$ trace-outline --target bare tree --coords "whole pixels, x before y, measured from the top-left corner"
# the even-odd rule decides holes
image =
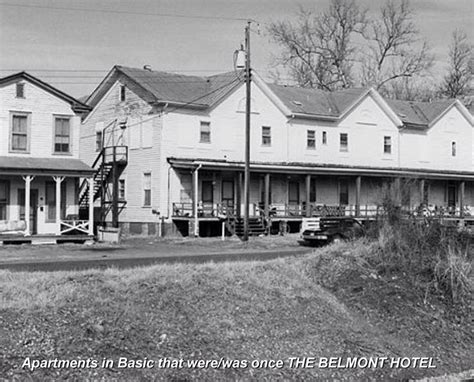
[[[355,0],[332,0],[328,10],[318,16],[301,8],[296,23],[284,22],[275,22],[270,25],[269,32],[273,40],[283,47],[283,55],[280,61],[287,69],[293,80],[300,86],[321,88],[327,90],[335,90],[352,86],[356,81],[364,86],[373,86],[386,95],[390,93],[391,85],[400,80],[399,87],[404,83],[403,79],[423,75],[431,66],[433,61],[427,43],[422,41],[413,21],[413,12],[407,0],[398,1],[387,0],[380,10],[380,16],[369,22],[366,16],[367,10],[360,9]]]
[[[468,40],[466,33],[460,30],[455,30],[452,35],[449,53],[449,67],[448,72],[444,79],[441,89],[441,93],[445,96],[450,98],[454,98],[465,95],[470,88],[471,81],[473,77],[473,67],[472,48]]]
[[[287,67],[292,78],[302,87],[310,87],[331,90],[349,87],[353,84],[352,65],[355,59],[355,48],[352,42],[353,34],[362,33],[366,24],[365,11],[360,9],[354,0],[333,0],[328,10],[317,16],[309,11],[300,8],[298,19],[296,23],[284,22],[275,22],[270,25],[269,32],[273,40],[283,47],[283,54],[280,62]]]
[[[414,14],[408,0],[397,2],[393,0],[386,0],[380,11],[380,17],[372,21],[368,27],[365,35],[369,49],[361,58],[362,69],[361,83],[365,86],[373,86],[385,95],[390,95],[390,88],[389,84],[398,81],[403,84],[403,79],[410,78],[422,75],[430,69],[433,63],[433,59],[426,41],[421,41],[419,32],[412,19]]]

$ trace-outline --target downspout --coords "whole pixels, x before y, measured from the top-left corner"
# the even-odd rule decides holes
[[[202,164],[199,164],[194,171],[195,171],[194,182],[194,188],[195,192],[194,193],[194,236],[197,237],[199,236],[199,231],[198,210],[198,172],[199,170],[202,166]]]
[[[167,195],[167,215],[166,219],[168,219],[170,216],[170,197],[171,183],[170,172],[172,167],[169,163],[168,170],[168,182],[167,186],[168,190]]]

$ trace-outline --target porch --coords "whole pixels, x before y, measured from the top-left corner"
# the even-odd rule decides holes
[[[349,216],[364,220],[374,220],[386,213],[384,197],[389,196],[393,204],[405,216],[453,219],[474,220],[474,189],[473,184],[474,174],[425,171],[408,169],[385,169],[319,166],[312,164],[288,165],[262,164],[252,164],[251,169],[249,207],[249,217],[260,219],[268,224],[284,222],[301,222],[304,217],[321,216]],[[191,161],[189,160],[169,160],[175,171],[178,187],[170,196],[179,196],[179,202],[175,199],[171,205],[173,221],[193,221],[193,227],[204,221],[220,221],[240,218],[243,214],[243,163]]]
[[[29,242],[33,243],[73,241],[88,240],[93,238],[93,204],[89,209],[89,215],[84,219],[79,219],[78,188],[80,178],[85,178],[92,182],[92,170],[79,160],[75,159],[1,157],[0,166],[0,243],[14,243]]]

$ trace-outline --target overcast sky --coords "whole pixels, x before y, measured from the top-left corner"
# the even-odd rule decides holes
[[[251,37],[252,65],[265,78],[272,67],[273,57],[278,51],[278,47],[270,43],[265,31],[267,24],[273,20],[292,19],[299,5],[317,10],[325,8],[330,0],[301,0],[297,2],[289,0],[61,0],[0,0],[0,76],[5,76],[15,71],[26,70],[74,96],[81,96],[93,90],[100,80],[114,64],[137,67],[149,64],[153,69],[205,75],[232,70],[232,58],[234,50],[243,42],[245,19],[250,18],[260,22],[260,35],[256,24]],[[436,74],[440,72],[445,65],[451,33],[456,27],[464,30],[472,42],[473,36],[474,0],[412,0],[411,4],[416,12],[416,22],[423,35],[430,42],[437,61]],[[380,6],[380,1],[359,0],[360,4],[369,7],[371,13],[375,13]],[[150,13],[214,17],[214,19],[199,18],[161,17]],[[82,11],[50,8],[65,8],[144,13],[140,14]],[[67,76],[59,79],[59,72],[50,72],[45,70],[98,70],[91,72],[61,72]]]

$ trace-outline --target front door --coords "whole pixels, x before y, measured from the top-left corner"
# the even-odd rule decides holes
[[[214,189],[213,185],[213,181],[202,181],[202,206],[204,215],[213,215],[213,189]]]
[[[289,194],[288,201],[290,205],[297,205],[300,203],[299,184],[299,183],[294,181],[290,181],[289,184]]]
[[[29,219],[30,223],[30,234],[37,234],[37,219],[38,197],[38,189],[30,189],[30,215]],[[18,202],[20,213],[20,220],[26,220],[25,213],[25,189],[18,189]]]
[[[234,181],[232,180],[223,180],[222,183],[222,204],[226,207],[233,207],[234,203]]]
[[[447,186],[447,203],[448,207],[453,208],[456,206],[457,192],[456,184],[449,182]]]

